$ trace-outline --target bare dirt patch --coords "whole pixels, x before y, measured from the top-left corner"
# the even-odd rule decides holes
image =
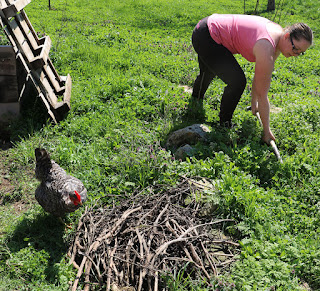
[[[15,190],[16,186],[16,184],[12,179],[10,175],[9,150],[12,146],[11,140],[10,137],[11,136],[8,123],[0,122],[0,204],[3,204],[4,200],[4,197],[7,196],[11,195]]]
[[[0,205],[5,205],[9,204],[13,206],[17,213],[23,212],[27,207],[30,202],[33,201],[34,185],[35,180],[33,170],[28,167],[21,168],[13,172],[11,168],[12,166],[12,159],[10,155],[9,151],[5,151],[0,149]]]
[[[12,181],[10,180],[9,175],[9,167],[7,163],[8,156],[7,155],[3,150],[0,150],[0,203],[2,203],[3,197],[5,195],[7,195],[14,192],[15,187]]]

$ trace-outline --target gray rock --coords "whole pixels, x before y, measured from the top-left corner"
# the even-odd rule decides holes
[[[171,133],[168,138],[167,140],[166,147],[169,148],[178,148],[181,146],[188,144],[195,144],[199,141],[206,141],[206,137],[210,130],[208,127],[202,124],[194,124],[192,125],[184,128]]]
[[[186,160],[186,157],[190,157],[192,156],[194,151],[193,147],[192,147],[188,144],[185,145],[178,148],[174,155],[176,159]]]

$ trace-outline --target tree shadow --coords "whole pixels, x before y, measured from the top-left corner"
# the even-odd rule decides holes
[[[37,251],[45,251],[49,256],[46,267],[44,265],[46,280],[50,283],[55,283],[58,275],[58,269],[55,265],[60,262],[62,258],[66,254],[68,247],[63,238],[64,234],[64,226],[58,219],[51,215],[42,212],[34,217],[30,215],[24,215],[23,219],[19,222],[14,231],[7,241],[7,246],[12,254],[16,253],[25,248],[31,247]]]
[[[23,100],[20,105],[20,113],[17,118],[13,119],[10,123],[8,127],[10,131],[10,142],[13,143],[17,142],[35,132],[39,131],[45,124],[52,123],[52,121],[41,99],[35,95],[31,94]]]

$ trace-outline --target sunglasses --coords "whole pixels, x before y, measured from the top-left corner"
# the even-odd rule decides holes
[[[292,51],[298,56],[300,55],[304,55],[306,53],[304,52],[299,51],[299,49],[297,49],[293,42],[293,40],[291,36],[290,35],[290,39],[292,46]]]

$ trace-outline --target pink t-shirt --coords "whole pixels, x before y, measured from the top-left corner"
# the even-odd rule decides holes
[[[265,25],[271,21],[265,18],[257,16],[248,15],[226,14],[214,14],[209,17],[207,23],[209,30],[211,36],[215,42],[224,46],[233,54],[240,54],[250,62],[255,62],[255,57],[253,53],[253,48],[256,42],[261,39],[267,39],[275,49],[276,46],[273,39],[270,36]]]

